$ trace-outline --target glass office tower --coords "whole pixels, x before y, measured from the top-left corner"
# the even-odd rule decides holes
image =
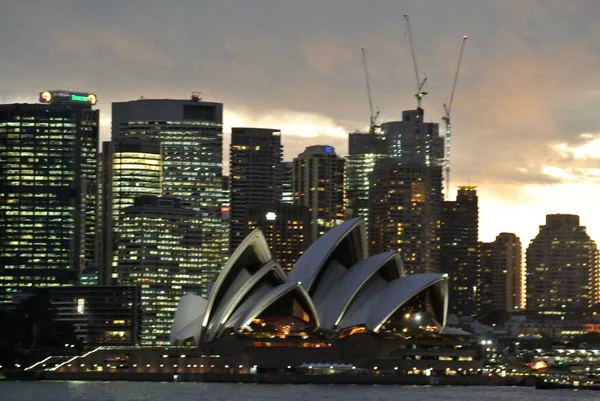
[[[65,100],[60,102],[44,104],[20,104],[0,105],[0,225],[2,232],[0,239],[0,303],[11,303],[14,295],[32,286],[45,287],[76,284],[82,272],[97,269],[95,254],[97,203],[97,160],[99,111],[91,109],[91,103]]]
[[[197,212],[182,206],[182,200],[175,197],[142,196],[135,199],[134,204],[124,209],[119,221],[120,229],[116,245],[118,257],[119,279],[121,284],[136,285],[141,286],[142,316],[140,345],[168,345],[172,322],[179,301],[185,294],[200,294],[210,281],[211,277],[204,274],[197,268],[202,255],[201,241],[202,237],[201,223]]]
[[[102,250],[99,257],[102,267],[100,282],[105,285],[113,284],[117,276],[113,277],[113,271],[112,267],[117,261],[115,243],[118,239],[119,231],[119,221],[125,207],[134,205],[135,198],[146,195],[160,196],[162,192],[162,155],[160,141],[153,139],[144,139],[133,137],[126,137],[119,140],[103,143],[101,170],[102,182]]]
[[[163,158],[162,194],[182,198],[184,206],[198,212],[201,223],[201,256],[196,266],[204,275],[208,281],[213,281],[221,268],[224,236],[221,215],[221,208],[223,200],[222,177],[222,103],[203,102],[197,95],[188,100],[158,99],[142,99],[133,101],[112,103],[112,141],[118,141],[126,137],[144,140],[159,140],[162,146]],[[115,272],[118,275],[118,265]],[[116,280],[120,282],[117,275]]]

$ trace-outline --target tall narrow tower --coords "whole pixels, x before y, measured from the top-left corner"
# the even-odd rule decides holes
[[[230,150],[230,200],[231,204],[230,245],[230,252],[233,252],[246,236],[248,211],[251,206],[261,206],[267,204],[275,204],[281,202],[281,185],[283,148],[281,142],[281,134],[279,130],[255,128],[232,128],[232,134]]]
[[[456,201],[445,201],[443,205],[440,235],[441,239],[440,262],[441,272],[449,274],[449,311],[460,316],[472,316],[477,310],[477,290],[480,261],[478,235],[478,200],[476,188],[472,186],[461,186],[458,190]]]
[[[344,178],[345,160],[337,155],[334,148],[330,146],[317,145],[307,147],[294,161],[294,178],[293,182],[294,196],[294,204],[308,207],[310,213],[311,227],[311,235],[310,242],[314,241],[328,230],[343,222],[345,201],[345,185]]]

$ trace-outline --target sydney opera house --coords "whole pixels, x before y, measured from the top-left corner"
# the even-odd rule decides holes
[[[440,361],[473,361],[473,353],[466,344],[467,333],[445,327],[448,301],[448,277],[443,274],[406,274],[399,254],[394,251],[368,256],[364,223],[359,219],[351,219],[332,229],[310,246],[287,275],[273,258],[266,241],[259,229],[249,234],[232,255],[210,290],[208,300],[192,294],[183,297],[175,314],[171,337],[171,345],[194,345],[213,353],[227,354],[227,350],[234,350],[239,360],[249,366],[262,366],[269,368],[324,362],[352,363],[358,366],[406,368],[431,368]]]
[[[364,223],[359,219],[351,219],[330,230],[309,247],[287,274],[273,258],[261,230],[252,231],[233,253],[209,291],[208,299],[195,295],[186,295],[181,300],[174,317],[170,347],[122,350],[104,348],[60,369],[123,369],[137,372],[210,373],[297,372],[318,367],[348,366],[358,372],[411,374],[460,372],[481,367],[470,334],[445,327],[448,301],[448,277],[443,274],[406,274],[399,254],[394,251],[368,256]]]

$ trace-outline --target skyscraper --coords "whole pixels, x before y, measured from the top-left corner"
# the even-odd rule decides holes
[[[410,273],[439,271],[439,235],[441,212],[443,198],[442,189],[442,164],[444,155],[443,138],[439,136],[438,123],[424,123],[424,109],[420,109],[403,111],[403,120],[383,123],[381,127],[387,148],[386,153],[393,157],[379,160],[376,164],[372,176],[369,197],[369,238],[371,253],[377,253],[397,248],[402,255],[406,268]]]
[[[198,267],[202,254],[202,233],[199,212],[183,207],[181,199],[170,196],[163,197],[143,196],[135,199],[134,205],[124,208],[119,223],[119,234],[116,242],[120,284],[139,285],[141,289],[142,309],[141,345],[168,345],[172,321],[179,299],[186,294],[197,294],[206,296],[206,288],[213,278]]]
[[[411,274],[415,273],[434,272],[439,270],[439,232],[441,205],[444,197],[441,192],[442,166],[406,165],[398,158],[386,158],[377,162],[372,177],[369,198],[369,252],[373,254],[397,249],[402,257],[406,271]]]
[[[308,247],[311,233],[311,225],[310,214],[307,207],[281,203],[277,204],[258,206],[250,206],[248,211],[247,228],[246,233],[250,233],[253,229],[258,228],[262,231],[268,243],[274,258],[281,266],[285,271],[290,271],[298,259]]]
[[[248,207],[253,206],[277,203],[281,201],[281,165],[283,149],[281,143],[281,134],[279,130],[255,128],[234,128],[232,130],[230,153],[230,198],[231,208],[230,241],[230,251],[233,252],[245,237],[246,232]]]
[[[307,147],[294,161],[294,178],[293,182],[294,198],[294,204],[308,207],[311,217],[311,243],[331,228],[343,222],[345,201],[345,187],[344,176],[345,160],[336,154],[334,148],[330,146],[317,145]]]
[[[449,274],[449,312],[462,316],[472,316],[477,310],[477,288],[480,264],[479,259],[478,224],[478,199],[475,187],[471,186],[460,186],[458,192],[456,200],[443,202],[440,233],[440,272]]]
[[[222,177],[222,104],[202,101],[194,94],[190,100],[154,99],[142,99],[134,101],[113,103],[112,110],[113,123],[112,128],[113,142],[126,137],[138,137],[144,139],[158,139],[161,143],[163,155],[163,164],[162,187],[163,195],[169,195],[181,198],[185,206],[199,212],[202,230],[201,236],[202,246],[198,266],[208,281],[214,279],[220,270],[222,259],[223,224],[221,218],[221,204],[223,200]]]
[[[579,216],[566,214],[552,214],[546,216],[546,224],[541,226],[538,234],[530,243],[526,251],[527,291],[527,310],[558,311],[580,310],[590,307],[599,302],[597,291],[599,273],[597,245],[587,234],[586,228],[580,225]]]
[[[160,141],[152,138],[130,137],[124,137],[112,142],[104,142],[101,160],[102,199],[101,208],[102,221],[101,232],[101,250],[100,254],[101,266],[100,283],[107,285],[113,283],[113,263],[117,262],[115,243],[119,234],[119,222],[123,209],[134,204],[135,198],[146,195],[160,196],[162,192],[162,176],[163,162]],[[114,277],[118,277],[117,270]]]
[[[365,223],[368,232],[368,221],[370,177],[378,160],[386,157],[386,144],[382,135],[374,133],[364,133],[356,132],[349,134],[349,155],[347,156],[346,177],[346,185],[348,204],[352,217],[362,217]]]
[[[96,270],[95,249],[96,238],[98,130],[99,112],[91,107],[95,102],[95,96],[62,91],[42,92],[40,99],[44,104],[22,104],[0,105],[0,225],[2,232],[0,239],[0,303],[11,303],[13,295],[32,285],[46,287],[77,284],[81,272]],[[88,100],[88,96],[93,96],[93,101]]]
[[[481,253],[480,264],[480,276],[478,292],[479,306],[478,310],[482,314],[495,310],[511,311],[525,307],[525,286],[522,265],[522,252],[520,239],[514,233],[500,233],[493,242],[480,244]]]

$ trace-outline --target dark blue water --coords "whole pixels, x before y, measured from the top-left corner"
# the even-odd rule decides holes
[[[335,400],[351,401],[358,400],[390,400],[399,401],[426,400],[449,401],[518,400],[522,401],[553,400],[569,401],[600,400],[600,393],[593,391],[556,390],[536,390],[530,387],[451,387],[405,386],[311,385],[277,385],[243,384],[188,383],[86,382],[11,382],[0,382],[0,400],[5,401],[76,401],[99,400],[108,401],[143,400],[164,401],[204,400],[229,401],[300,400],[304,401]]]

